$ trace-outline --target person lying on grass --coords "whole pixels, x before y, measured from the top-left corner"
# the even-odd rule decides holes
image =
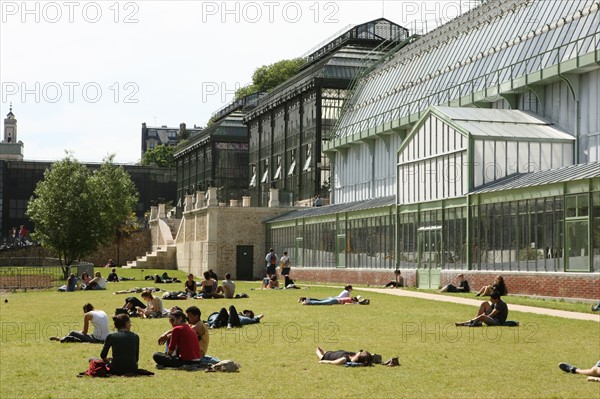
[[[350,295],[353,289],[352,285],[346,285],[343,290],[338,296],[334,297],[330,297],[323,299],[317,299],[304,297],[300,297],[298,301],[304,305],[326,305],[341,304],[352,303],[352,299]]]
[[[333,297],[322,299],[317,299],[304,297],[300,297],[298,301],[303,305],[321,305],[352,304],[357,304],[366,305],[370,304],[370,300],[359,296],[355,297],[344,297],[346,298]]]
[[[214,312],[209,315],[207,322],[211,329],[220,328],[227,326],[227,328],[240,327],[246,325],[259,323],[264,316],[262,314],[255,316],[253,311],[249,310],[245,310],[242,312],[237,312],[236,308],[232,305],[231,305],[228,312],[224,307],[218,312]]]
[[[319,359],[319,363],[328,364],[348,366],[372,366],[373,355],[367,351],[351,352],[341,350],[335,351],[326,351],[320,347],[316,347],[316,354]]]
[[[569,373],[585,375],[588,376],[588,381],[593,382],[600,382],[600,361],[598,361],[595,366],[589,369],[581,369],[566,363],[560,363],[559,368],[565,372]]]
[[[499,292],[495,291],[490,294],[491,303],[486,301],[484,301],[480,306],[476,318],[463,322],[454,323],[457,326],[478,327],[485,323],[486,325],[493,326],[503,325],[506,321],[508,314],[508,308],[506,303],[501,300],[501,296]]]

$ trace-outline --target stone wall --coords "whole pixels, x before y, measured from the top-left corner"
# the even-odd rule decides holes
[[[114,243],[101,247],[93,254],[85,257],[82,261],[89,262],[99,266],[105,264],[107,260],[112,258],[115,264],[125,265],[127,261],[135,260],[137,256],[145,255],[147,251],[151,251],[151,243],[150,230],[140,230],[132,234],[131,237],[127,238],[118,246]],[[11,257],[56,257],[56,255],[36,245],[27,247],[0,251],[0,257],[4,258]]]
[[[142,256],[151,250],[151,233],[149,229],[137,231],[127,238],[119,245],[112,243],[106,246],[100,248],[93,254],[85,258],[85,261],[98,265],[104,265],[108,259],[113,259],[114,264],[124,265],[129,261],[135,260],[138,256]]]
[[[290,208],[226,207],[209,206],[183,213],[183,220],[175,240],[177,248],[177,269],[200,276],[207,269],[213,269],[220,277],[229,272],[236,280],[236,258],[238,245],[254,246],[253,276],[260,279],[264,272],[264,264],[266,235],[265,220],[289,212]]]

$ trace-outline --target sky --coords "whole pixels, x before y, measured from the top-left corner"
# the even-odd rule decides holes
[[[110,153],[118,163],[137,163],[141,156],[141,125],[178,127],[183,121],[189,127],[205,125],[213,113],[230,103],[237,88],[249,84],[255,68],[282,60],[306,55],[353,25],[384,17],[413,31],[435,26],[447,21],[477,3],[472,0],[368,1],[156,1],[0,1],[0,113],[4,119],[11,105],[18,122],[18,140],[23,141],[25,159],[50,161],[64,158],[66,150],[82,162],[100,162]]]

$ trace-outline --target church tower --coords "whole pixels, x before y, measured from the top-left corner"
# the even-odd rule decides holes
[[[24,157],[24,146],[22,142],[17,140],[17,120],[12,111],[12,104],[11,102],[9,112],[4,120],[4,135],[3,140],[0,144],[0,160],[8,160],[6,161],[14,160],[21,161]]]
[[[4,143],[17,143],[17,120],[14,115],[12,111],[12,104],[11,102],[9,112],[4,120]]]

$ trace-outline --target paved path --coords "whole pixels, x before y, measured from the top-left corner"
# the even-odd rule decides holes
[[[475,306],[479,307],[483,299],[472,299],[456,296],[442,295],[398,289],[391,289],[371,288],[357,287],[356,290],[388,294],[393,295],[423,299],[442,301]],[[574,312],[528,306],[509,304],[510,311],[515,311],[547,315],[572,319],[593,321],[600,322],[600,314]]]

